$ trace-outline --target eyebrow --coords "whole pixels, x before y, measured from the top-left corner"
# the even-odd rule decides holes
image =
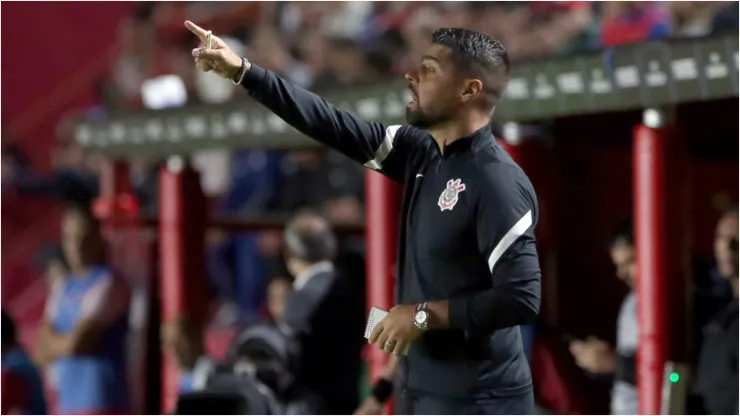
[[[440,63],[439,59],[433,56],[427,55],[423,55],[421,59],[421,61],[428,60],[437,61],[435,62]]]

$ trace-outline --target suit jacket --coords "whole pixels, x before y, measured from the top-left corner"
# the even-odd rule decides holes
[[[330,266],[313,271],[309,270],[309,275],[300,277],[297,281],[303,281],[288,298],[285,309],[285,323],[299,342],[301,351],[297,380],[300,385],[314,392],[322,398],[326,414],[351,414],[356,408],[359,402],[359,389],[358,385],[361,371],[361,351],[364,345],[363,329],[364,315],[358,304],[357,294],[344,276],[339,276]]]

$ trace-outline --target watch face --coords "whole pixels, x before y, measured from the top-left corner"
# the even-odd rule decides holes
[[[418,324],[422,324],[426,322],[428,315],[426,311],[418,311],[415,315],[415,322]]]

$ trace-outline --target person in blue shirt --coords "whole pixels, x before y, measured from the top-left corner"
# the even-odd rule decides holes
[[[122,414],[129,413],[125,352],[130,292],[128,285],[116,275],[106,263],[106,251],[98,223],[85,207],[71,207],[65,214],[62,221],[62,246],[69,270],[66,277],[53,283],[47,301],[45,314],[39,330],[37,350],[40,362],[50,366],[53,384],[57,394],[58,412],[64,414]]]
[[[44,394],[42,379],[38,370],[23,347],[18,342],[15,322],[8,312],[2,309],[2,343],[1,347],[2,375],[2,392],[1,396],[2,406],[2,414],[47,414],[47,406]]]

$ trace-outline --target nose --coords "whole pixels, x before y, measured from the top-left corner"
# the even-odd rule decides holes
[[[410,84],[414,84],[416,83],[415,72],[417,71],[413,70],[405,73],[405,78]]]

